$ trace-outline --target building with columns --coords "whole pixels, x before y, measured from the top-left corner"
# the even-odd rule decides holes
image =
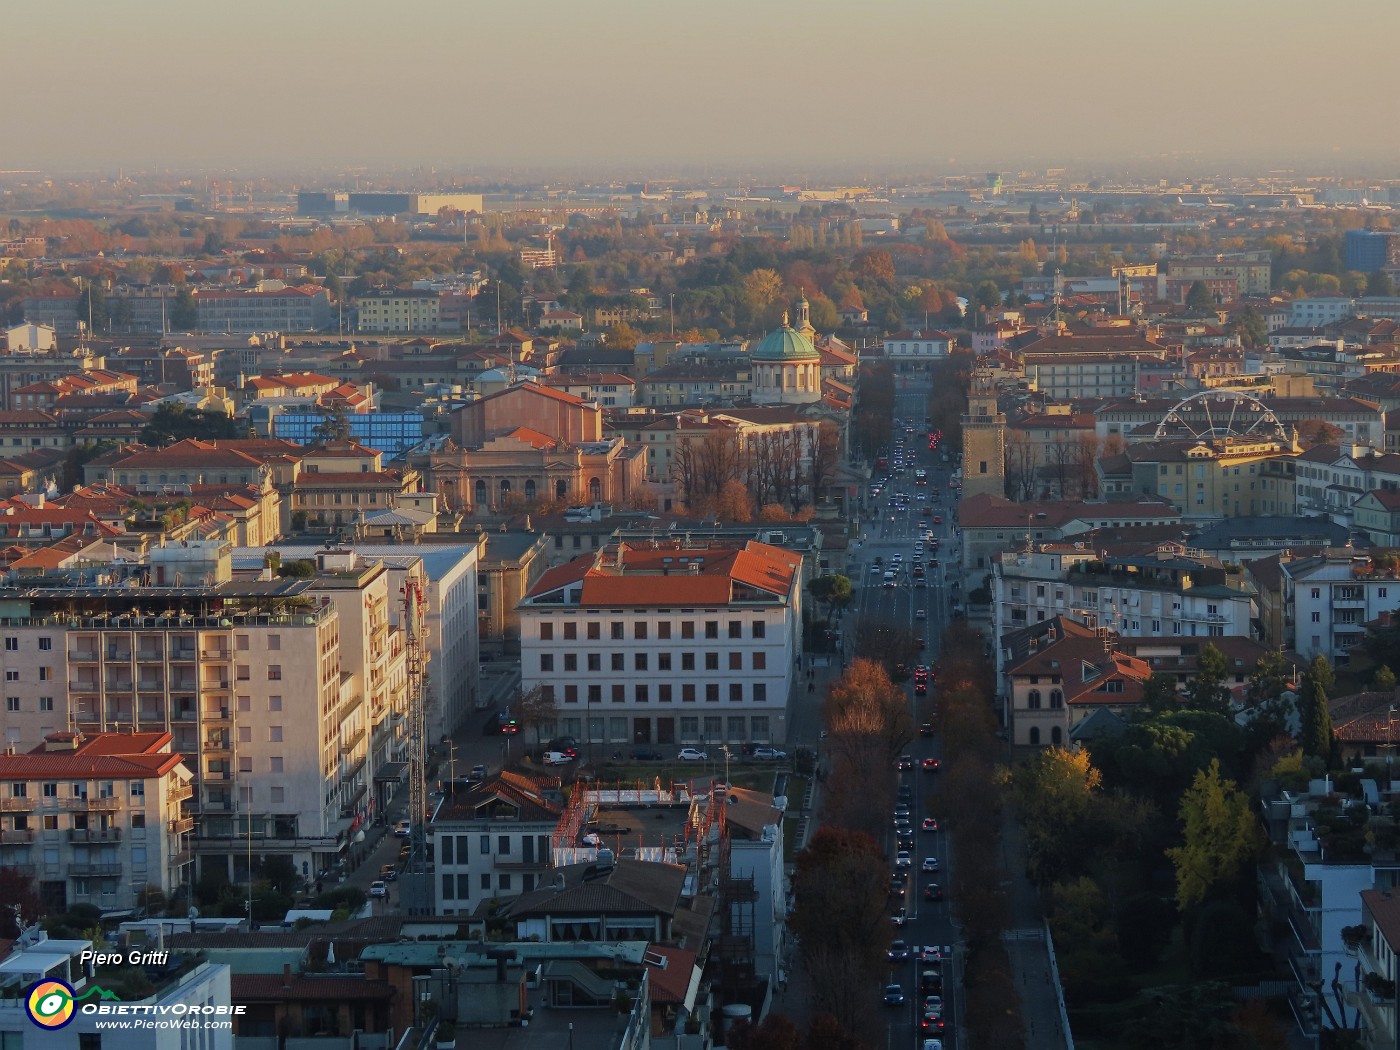
[[[769,334],[749,352],[753,366],[753,401],[758,404],[809,404],[822,400],[822,382],[821,355],[814,345],[812,338],[814,331],[810,323],[808,301],[803,297],[797,303],[797,327],[791,326],[785,312],[780,328]]]

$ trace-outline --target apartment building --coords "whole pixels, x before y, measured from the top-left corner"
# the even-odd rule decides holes
[[[801,650],[801,558],[785,550],[759,543],[697,545],[676,543],[617,543],[547,571],[521,604],[522,689],[539,688],[558,705],[558,731],[591,742],[703,745],[748,741],[781,742],[786,738],[786,708]]]
[[[955,340],[948,333],[934,330],[905,330],[885,337],[883,346],[886,357],[897,372],[927,371],[933,363],[949,356]]]
[[[307,332],[324,330],[331,322],[330,293],[316,285],[288,287],[277,281],[266,281],[249,290],[198,290],[194,293],[197,310],[197,328],[204,332],[244,333],[267,332]]]
[[[404,333],[437,331],[440,324],[440,297],[436,291],[382,289],[354,298],[358,331],[365,333]]]
[[[1348,549],[1330,549],[1310,557],[1281,557],[1278,564],[1282,577],[1284,616],[1284,644],[1309,660],[1320,654],[1338,666],[1349,663],[1353,648],[1362,642],[1367,624],[1400,606],[1400,578],[1393,569],[1381,569],[1367,556]]]
[[[319,602],[306,579],[232,579],[230,544],[188,541],[152,549],[143,560],[54,572],[0,586],[0,598],[8,612],[0,658],[6,689],[5,743],[18,749],[33,747],[53,732],[169,732],[194,776],[196,831],[193,843],[200,874],[212,867],[238,878],[244,870],[251,837],[257,855],[287,854],[307,875],[329,864],[348,846],[352,826],[366,815],[366,786],[372,781],[362,734],[366,719],[359,680],[341,672],[340,617],[333,601]]]
[[[1256,607],[1254,590],[1240,573],[1229,573],[1221,563],[1173,542],[1165,542],[1144,554],[1107,555],[1084,543],[1039,544],[1028,550],[1003,553],[992,565],[993,614],[996,634],[1064,614],[1091,626],[1104,626],[1122,635],[1142,637],[1252,635],[1251,623]]]
[[[1385,981],[1393,987],[1400,978],[1400,894],[1390,889],[1367,889],[1361,891],[1362,934],[1355,948],[1362,972],[1360,984],[1347,987],[1346,996],[1362,1018],[1360,1037],[1366,1050],[1392,1050],[1400,1041],[1397,1031],[1397,1003],[1394,996],[1386,994]]]
[[[1296,460],[1296,498],[1299,513],[1325,515],[1343,524],[1353,523],[1356,503],[1369,492],[1400,492],[1400,453],[1377,453],[1373,448],[1356,445],[1318,445],[1299,455]]]
[[[491,779],[443,798],[429,827],[437,877],[437,915],[472,915],[483,901],[499,897],[511,897],[535,889],[552,864],[552,840],[565,808],[559,778],[530,778],[506,770]]]
[[[192,775],[179,754],[171,753],[172,734],[162,731],[83,734],[65,731],[52,733],[29,753],[0,755],[0,865],[33,879],[44,904],[54,913],[79,902],[94,905],[105,912],[136,908],[138,894],[147,886],[157,887],[170,899],[191,881],[190,835],[194,823],[188,812]]]

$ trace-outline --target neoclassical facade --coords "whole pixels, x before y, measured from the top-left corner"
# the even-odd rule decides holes
[[[797,302],[797,328],[792,327],[785,312],[781,327],[766,336],[750,353],[753,369],[753,401],[757,404],[809,404],[822,400],[822,359],[812,340],[813,331],[809,318],[809,305],[805,297]]]

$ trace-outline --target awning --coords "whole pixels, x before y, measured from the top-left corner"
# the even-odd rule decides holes
[[[377,771],[374,778],[375,783],[396,783],[403,780],[407,772],[408,763],[404,762],[389,762],[382,765]]]

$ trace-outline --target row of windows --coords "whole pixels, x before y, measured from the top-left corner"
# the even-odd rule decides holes
[[[717,620],[703,621],[703,637],[707,639],[720,639],[721,623]],[[586,640],[602,640],[602,622],[584,621]],[[743,620],[729,620],[726,626],[727,638],[736,640],[744,637]],[[626,624],[622,621],[611,621],[608,628],[610,640],[626,640]],[[667,619],[656,623],[656,638],[664,640],[673,638],[673,623]],[[648,640],[650,627],[647,621],[634,621],[632,634],[633,640]],[[539,640],[548,641],[555,639],[555,623],[543,620],[539,624]],[[578,639],[578,621],[565,621],[562,625],[562,637],[565,641]],[[696,639],[696,621],[684,620],[680,622],[680,639]],[[758,639],[766,637],[766,622],[762,620],[751,621],[749,637]]]
[[[581,694],[579,685],[571,683],[562,686],[562,699],[565,704],[577,704],[582,694],[589,704],[601,703],[603,699],[603,686],[599,684],[586,685],[586,693]],[[672,683],[659,683],[655,685],[657,703],[674,703],[677,687]],[[651,683],[638,683],[633,685],[632,701],[636,703],[649,703],[652,696]],[[697,683],[679,683],[680,701],[684,703],[697,702]],[[613,703],[627,703],[627,685],[613,682],[609,690],[609,700]],[[729,702],[745,702],[745,683],[729,683],[726,690]],[[767,701],[767,683],[754,683],[749,686],[749,700],[761,703]],[[709,682],[704,684],[704,701],[713,703],[721,700],[721,683]],[[547,702],[555,703],[559,695],[556,685],[541,685],[542,698]]]
[[[29,798],[29,781],[15,781],[10,783],[9,798]],[[66,797],[86,799],[89,793],[87,782],[71,782]],[[58,782],[41,782],[39,797],[56,798],[60,797],[60,786]],[[115,798],[116,781],[101,781],[98,787],[98,798]],[[129,781],[128,790],[132,798],[145,798],[145,780]]]
[[[672,671],[674,666],[674,654],[667,652],[655,653],[657,671]],[[584,671],[602,672],[602,653],[585,653]],[[633,653],[633,671],[650,672],[650,652]],[[539,657],[539,670],[543,673],[553,673],[556,668],[556,653],[542,653]],[[566,672],[580,671],[578,654],[565,652],[562,656],[561,669]],[[610,654],[608,671],[626,672],[626,654],[614,652]],[[679,669],[683,671],[697,670],[696,652],[681,651]],[[720,671],[720,652],[704,652],[703,657],[703,670]],[[750,670],[766,671],[767,653],[763,651],[750,653]],[[744,669],[742,651],[732,651],[727,654],[728,670],[739,671]]]

